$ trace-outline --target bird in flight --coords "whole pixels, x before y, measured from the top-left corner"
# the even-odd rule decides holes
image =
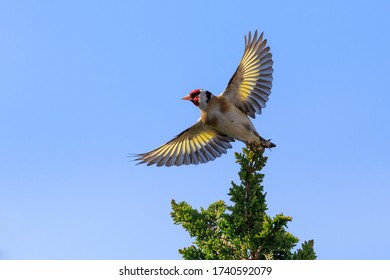
[[[136,160],[147,165],[168,166],[177,166],[204,163],[211,161],[225,153],[227,149],[232,148],[231,142],[237,140],[247,143],[255,142],[259,146],[263,148],[272,148],[276,145],[260,136],[249,118],[255,118],[256,114],[260,114],[265,106],[271,92],[273,73],[273,64],[272,55],[266,39],[263,39],[263,32],[259,37],[256,30],[252,38],[251,31],[245,38],[245,48],[243,56],[234,74],[231,78],[226,88],[220,95],[216,96],[204,89],[195,89],[181,99],[190,101],[201,110],[201,117],[194,125],[180,133],[176,137],[160,147],[149,152],[136,155]]]

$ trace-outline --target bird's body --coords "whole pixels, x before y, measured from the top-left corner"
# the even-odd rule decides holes
[[[227,135],[235,139],[246,143],[249,142],[255,142],[261,145],[260,139],[257,133],[255,128],[247,115],[240,110],[234,105],[226,100],[222,95],[218,96],[211,96],[207,106],[206,110],[201,110],[201,121],[205,124],[213,128],[222,134]]]
[[[167,166],[205,163],[218,157],[225,153],[227,149],[232,147],[230,143],[237,140],[247,143],[254,142],[264,148],[272,148],[276,145],[261,137],[256,130],[249,117],[255,118],[255,114],[260,114],[265,105],[271,92],[272,83],[273,63],[270,49],[263,38],[263,32],[258,39],[256,31],[252,41],[251,32],[247,40],[245,36],[245,51],[238,68],[230,80],[227,87],[220,95],[216,96],[204,89],[195,89],[182,99],[191,101],[201,112],[201,116],[198,122],[178,135],[173,139],[155,150],[143,154],[139,154],[137,160],[148,165]]]

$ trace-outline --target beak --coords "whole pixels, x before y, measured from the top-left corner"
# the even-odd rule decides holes
[[[181,99],[184,100],[188,100],[188,101],[192,100],[191,96],[190,95],[187,95]]]

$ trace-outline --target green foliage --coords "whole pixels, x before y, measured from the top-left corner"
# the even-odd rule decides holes
[[[302,244],[302,248],[297,250],[293,255],[292,258],[294,260],[312,260],[317,258],[316,254],[314,250],[314,240],[310,240],[303,243]]]
[[[292,221],[292,217],[279,214],[272,218],[266,214],[267,209],[266,196],[262,185],[264,174],[260,173],[268,158],[262,155],[265,151],[252,143],[243,148],[243,153],[235,153],[237,162],[241,167],[239,172],[240,184],[238,185],[233,182],[228,194],[233,205],[228,205],[221,200],[211,204],[207,209],[202,208],[198,211],[185,202],[176,203],[173,199],[171,215],[175,224],[180,224],[195,240],[192,245],[179,250],[184,259],[201,260],[215,259],[219,260],[262,259],[275,259],[279,260],[298,259],[316,259],[312,240],[303,243],[302,248],[292,253],[291,251],[299,241],[297,237],[286,231],[287,223]]]

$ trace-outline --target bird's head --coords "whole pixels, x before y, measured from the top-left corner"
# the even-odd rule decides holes
[[[193,90],[186,96],[181,99],[185,100],[189,100],[190,101],[201,110],[205,110],[207,106],[207,104],[210,99],[212,95],[209,91],[202,89],[196,89],[194,90]]]

